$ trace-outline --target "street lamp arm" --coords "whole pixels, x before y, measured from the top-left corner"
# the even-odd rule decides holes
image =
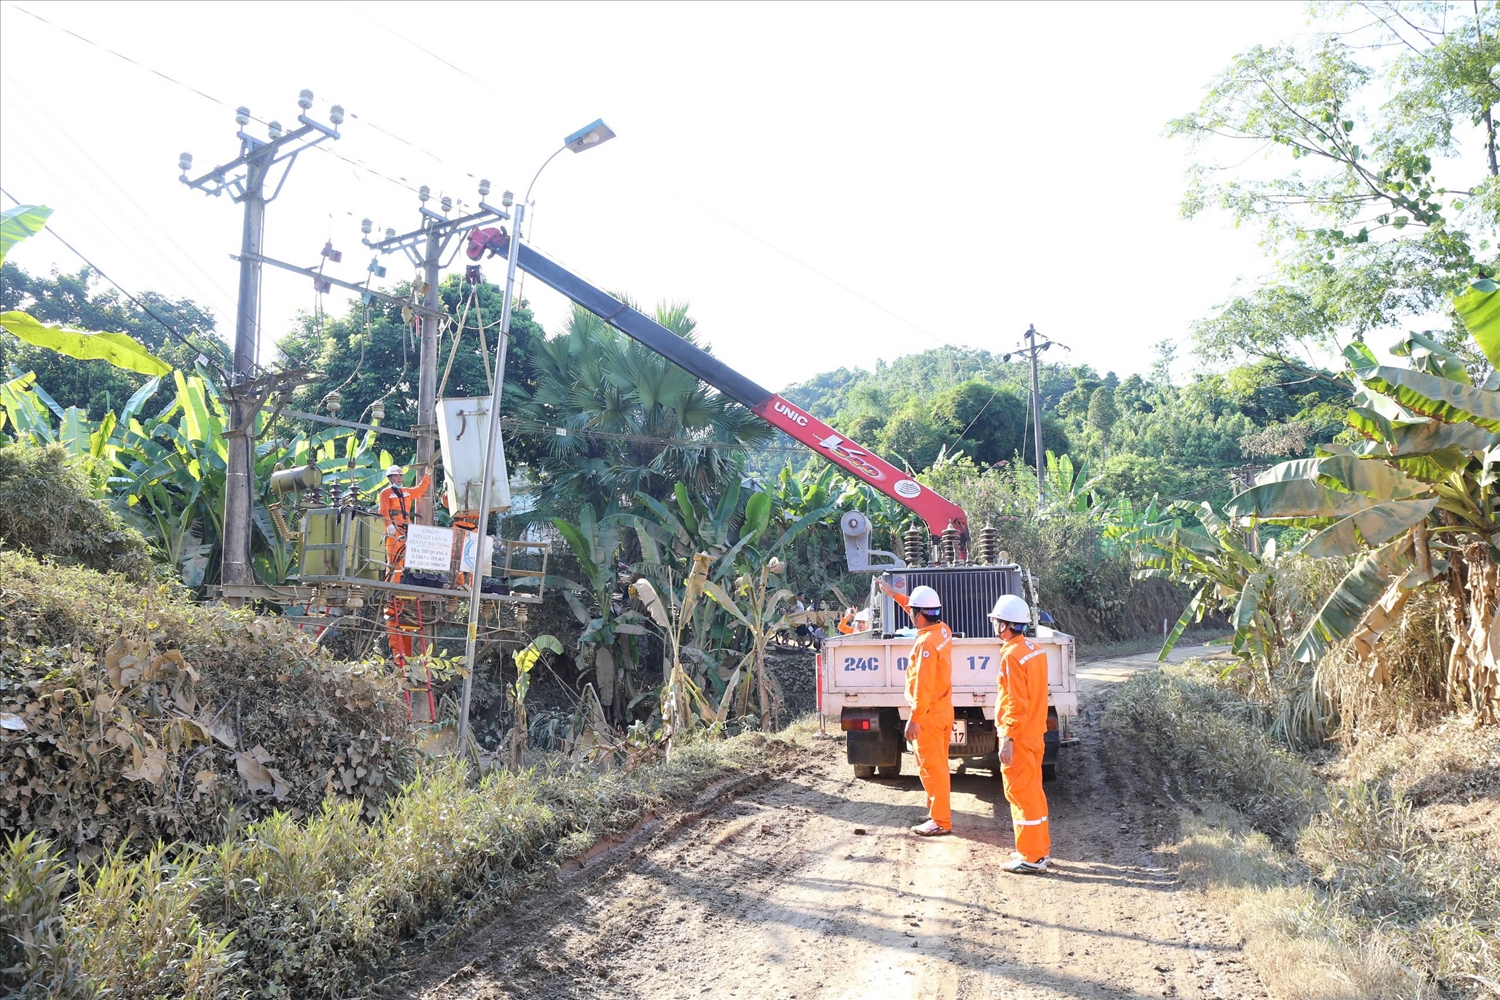
[[[522,200],[523,204],[529,204],[532,190],[541,173],[550,162],[554,159],[562,152],[569,148],[565,144],[548,157],[538,169],[531,181]]]

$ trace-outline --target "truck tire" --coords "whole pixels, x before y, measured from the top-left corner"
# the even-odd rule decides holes
[[[875,777],[877,770],[876,765],[863,765],[857,764],[853,766],[854,775],[856,779],[869,779]]]
[[[1055,781],[1057,774],[1057,766],[1054,761],[1053,763],[1044,763],[1041,768],[1042,778],[1043,782],[1050,782]]]
[[[878,767],[878,774],[882,777],[895,777],[900,775],[902,771],[902,762],[900,757],[894,765],[882,766]]]

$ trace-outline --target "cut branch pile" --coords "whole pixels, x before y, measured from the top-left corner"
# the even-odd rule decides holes
[[[0,826],[3,839],[35,831],[81,860],[120,847],[137,854],[159,839],[214,843],[235,826],[282,809],[294,817],[312,814],[329,794],[341,801],[363,799],[366,816],[375,816],[389,794],[414,773],[413,747],[396,681],[370,666],[334,664],[306,638],[276,619],[191,603],[175,589],[142,587],[115,575],[39,562],[18,553],[0,553]]]

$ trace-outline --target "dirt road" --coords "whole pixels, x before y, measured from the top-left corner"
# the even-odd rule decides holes
[[[1046,876],[1002,876],[995,867],[1012,849],[1009,815],[997,778],[985,770],[954,774],[954,836],[922,841],[906,831],[925,814],[916,777],[855,781],[838,740],[818,741],[802,765],[633,850],[602,856],[596,872],[580,871],[544,900],[508,910],[409,996],[423,1000],[497,1000],[501,998],[794,998],[798,1000],[856,998],[1264,997],[1223,919],[1200,910],[1193,894],[1179,887],[1172,853],[1154,848],[1175,841],[1175,807],[1161,791],[1143,787],[1105,751],[1098,726],[1109,684],[1153,663],[1149,655],[1083,665],[1080,744],[1065,749],[1058,781],[1048,785],[1056,869]]]

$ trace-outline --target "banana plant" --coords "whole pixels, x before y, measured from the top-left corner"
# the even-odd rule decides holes
[[[1140,523],[1106,528],[1106,537],[1132,550],[1137,579],[1160,577],[1192,588],[1194,594],[1164,642],[1158,658],[1163,661],[1189,625],[1202,620],[1210,611],[1219,610],[1230,616],[1234,629],[1231,649],[1244,662],[1259,666],[1255,687],[1270,690],[1278,663],[1287,645],[1288,622],[1277,592],[1277,570],[1282,562],[1273,539],[1258,555],[1251,549],[1245,532],[1217,515],[1208,503],[1177,502],[1158,512],[1153,503]]]
[[[1411,333],[1392,349],[1410,362],[1406,368],[1383,364],[1364,343],[1346,347],[1347,376],[1355,387],[1348,423],[1359,439],[1352,445],[1325,444],[1313,458],[1279,464],[1256,479],[1256,485],[1232,500],[1225,511],[1238,518],[1299,526],[1312,532],[1300,551],[1313,557],[1354,557],[1353,565],[1295,642],[1294,657],[1304,663],[1318,662],[1332,644],[1349,638],[1377,681],[1388,678],[1391,666],[1379,658],[1379,636],[1397,619],[1402,605],[1418,587],[1437,585],[1450,641],[1447,680],[1450,697],[1494,721],[1500,713],[1500,625],[1495,618],[1500,596],[1496,567],[1500,560],[1500,522],[1496,513],[1496,488],[1500,481],[1500,377],[1492,369],[1484,383],[1476,386],[1459,359],[1430,338]],[[1498,290],[1482,281],[1455,302],[1459,315],[1486,331],[1476,339],[1492,364],[1500,357],[1500,336],[1495,327]]]
[[[699,508],[680,484],[675,492],[676,510],[641,493],[637,496],[647,514],[618,514],[620,522],[635,528],[642,559],[634,568],[661,588],[670,586],[670,579],[689,579],[701,560],[706,563],[706,580],[725,595],[739,576],[760,571],[774,555],[784,552],[804,531],[835,514],[835,507],[823,506],[803,512],[784,528],[772,518],[774,503],[771,494],[761,491],[751,494],[739,509],[740,487],[728,489],[714,508]],[[750,632],[740,632],[744,625],[719,602],[695,602],[689,641],[684,647],[688,659],[700,665],[695,680],[720,700],[736,680],[729,663],[743,661],[746,644],[754,645]]]
[[[684,659],[683,633],[703,595],[708,581],[709,555],[699,552],[693,557],[691,570],[684,581],[680,600],[668,572],[665,597],[646,577],[639,578],[631,588],[632,595],[642,602],[660,630],[667,649],[668,662],[665,666],[660,702],[662,729],[670,757],[678,743],[702,720],[711,724],[720,721],[702,688],[690,674]]]
[[[774,723],[776,713],[772,693],[772,684],[766,662],[766,648],[772,636],[785,625],[787,611],[796,595],[788,588],[773,589],[773,579],[778,582],[785,567],[779,558],[771,556],[758,571],[743,573],[735,579],[732,593],[712,581],[705,583],[705,593],[747,631],[751,649],[745,653],[721,696],[717,716],[720,721],[728,717],[732,698],[738,715],[744,715],[748,708],[749,684],[753,682],[757,693],[761,731],[769,731]],[[747,661],[752,666],[748,675],[742,668]]]
[[[100,497],[108,497],[128,520],[156,542],[158,550],[189,586],[200,586],[212,573],[218,561],[227,460],[224,432],[228,416],[212,384],[203,373],[172,372],[178,393],[166,407],[153,415],[142,412],[161,380],[150,378],[119,410],[91,423],[78,408],[60,408],[29,373],[0,384],[0,432],[34,446],[60,443],[77,457],[97,459],[89,468],[105,470],[95,483]],[[360,436],[338,427],[310,435],[299,431],[288,440],[267,439],[257,446],[254,482],[265,492],[275,467],[316,463],[326,474],[354,482],[364,490],[378,488],[392,457],[375,449],[373,431]],[[280,584],[291,575],[295,554],[293,544],[273,530],[264,495],[258,495],[251,509],[259,537],[252,555],[263,581]]]
[[[614,719],[624,721],[625,715],[649,694],[640,687],[637,667],[640,657],[639,638],[647,634],[641,615],[628,607],[620,597],[619,559],[622,539],[617,513],[600,518],[590,505],[581,506],[577,525],[555,517],[554,524],[580,564],[583,583],[559,580],[560,590],[583,629],[578,641],[581,651],[593,667],[595,687],[601,702],[610,705]],[[589,609],[579,597],[580,592],[592,597],[593,610]]]

